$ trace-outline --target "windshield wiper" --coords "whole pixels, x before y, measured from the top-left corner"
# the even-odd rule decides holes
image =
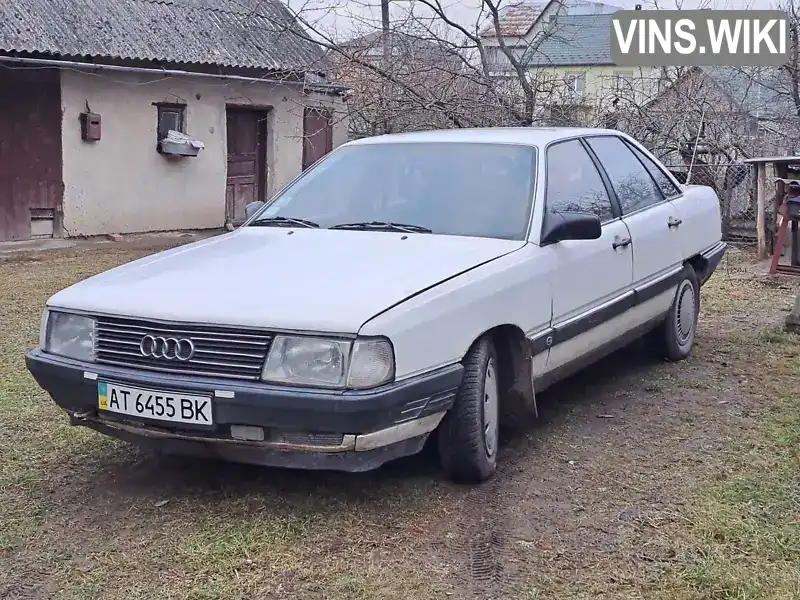
[[[300,225],[309,228],[319,228],[319,224],[309,220],[298,218],[277,216],[266,218],[258,219],[249,224],[252,226],[285,226]]]
[[[412,233],[432,233],[432,229],[417,225],[392,222],[372,221],[370,222],[360,222],[339,224],[329,227],[329,229],[343,229],[366,230],[394,230]]]

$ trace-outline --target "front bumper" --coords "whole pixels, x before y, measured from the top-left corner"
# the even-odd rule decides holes
[[[371,470],[390,460],[419,452],[428,436],[438,425],[447,410],[452,406],[463,372],[462,365],[452,365],[427,374],[367,391],[329,391],[209,378],[198,378],[77,361],[48,354],[36,348],[26,356],[26,364],[36,381],[69,416],[72,424],[86,426],[104,434],[168,453],[196,455],[270,466],[351,471]],[[108,382],[154,390],[163,390],[210,396],[212,400],[213,425],[208,427],[159,421],[98,410],[98,381]],[[242,439],[240,431],[262,431],[258,439]]]

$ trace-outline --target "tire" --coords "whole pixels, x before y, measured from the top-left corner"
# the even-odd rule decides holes
[[[685,265],[671,306],[664,321],[652,333],[652,338],[656,345],[659,355],[663,358],[670,361],[679,361],[688,357],[693,347],[700,305],[700,288],[696,271],[689,265]]]
[[[444,417],[438,431],[438,448],[440,464],[446,475],[452,480],[459,483],[480,483],[489,479],[496,471],[499,440],[499,406],[500,400],[499,367],[497,353],[490,337],[486,334],[475,342],[463,360],[464,375],[453,406]]]

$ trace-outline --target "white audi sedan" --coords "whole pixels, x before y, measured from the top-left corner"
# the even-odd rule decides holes
[[[418,453],[433,434],[443,470],[454,480],[480,482],[490,478],[497,466],[501,420],[536,414],[535,394],[644,334],[666,359],[682,360],[693,348],[702,285],[716,268],[727,246],[721,241],[720,202],[711,187],[681,185],[648,151],[628,136],[613,130],[561,128],[499,128],[386,135],[350,142],[333,151],[264,205],[249,206],[249,221],[233,232],[149,256],[77,283],[50,298],[43,315],[40,346],[27,356],[28,369],[73,423],[156,450],[292,468],[367,471],[395,458]]]

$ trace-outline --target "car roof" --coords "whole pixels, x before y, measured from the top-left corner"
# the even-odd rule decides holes
[[[347,143],[346,146],[370,144],[405,143],[440,143],[445,142],[478,143],[513,144],[536,146],[542,146],[557,140],[583,135],[595,135],[603,133],[620,135],[619,131],[615,130],[595,128],[557,127],[548,128],[542,127],[494,127],[490,128],[456,129],[438,130],[380,135],[358,139]]]

